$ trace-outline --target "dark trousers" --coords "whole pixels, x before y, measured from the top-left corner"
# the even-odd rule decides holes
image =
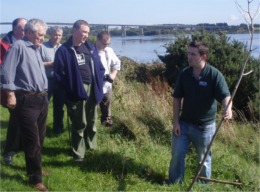
[[[8,127],[7,131],[6,140],[4,151],[4,155],[13,155],[20,150],[22,150],[22,144],[20,136],[20,130],[19,125],[12,109],[9,109],[10,116],[9,119]]]
[[[42,182],[42,178],[41,155],[41,151],[43,146],[46,130],[46,122],[48,110],[48,100],[47,95],[45,96],[40,95],[36,96],[29,96],[22,94],[16,94],[17,105],[14,110],[14,114],[16,119],[20,126],[21,136],[23,145],[23,149],[25,154],[26,168],[27,173],[29,177],[29,183],[34,184]]]
[[[111,118],[111,104],[112,94],[112,90],[109,91],[103,95],[103,96],[102,100],[100,104],[101,116],[101,122],[105,121],[109,118]]]
[[[65,99],[65,94],[63,89],[61,89],[54,78],[48,78],[48,98],[50,102],[51,96],[53,99],[53,129],[54,133],[59,134],[63,132],[64,130],[63,117],[64,119],[64,112],[63,108]]]

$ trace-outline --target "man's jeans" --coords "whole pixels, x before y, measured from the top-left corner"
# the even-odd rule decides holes
[[[200,161],[201,162],[215,132],[216,128],[215,123],[208,125],[202,126],[198,126],[184,122],[180,122],[180,136],[177,137],[174,133],[172,139],[172,157],[170,162],[169,173],[169,183],[179,183],[184,180],[185,166],[185,157],[188,151],[190,143],[191,141],[196,150],[198,156],[197,160],[199,165]],[[211,150],[205,161],[201,172],[199,176],[210,178],[211,176]]]

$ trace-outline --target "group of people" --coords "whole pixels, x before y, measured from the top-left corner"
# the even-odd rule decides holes
[[[97,146],[96,131],[97,107],[99,103],[102,112],[101,121],[105,126],[112,126],[111,109],[112,85],[121,66],[121,62],[112,49],[107,46],[110,44],[110,35],[106,32],[99,33],[95,44],[89,43],[88,38],[90,30],[89,24],[83,20],[77,20],[72,27],[72,33],[70,37],[65,43],[61,44],[60,42],[63,32],[61,27],[53,27],[49,29],[50,35],[49,41],[43,42],[47,31],[47,26],[45,22],[39,19],[32,19],[28,21],[23,18],[18,18],[13,23],[13,30],[5,37],[1,41],[1,52],[3,44],[5,51],[1,55],[1,95],[2,105],[7,107],[10,113],[10,116],[6,140],[6,144],[3,156],[4,162],[11,165],[13,156],[18,150],[23,150],[25,154],[26,170],[29,178],[29,182],[36,190],[47,191],[47,187],[42,183],[42,176],[47,172],[42,169],[41,154],[46,132],[46,124],[49,100],[53,96],[53,130],[56,134],[60,134],[64,131],[63,122],[63,106],[66,104],[71,124],[71,131],[72,135],[71,139],[73,152],[75,161],[83,161],[86,149],[95,149]],[[16,34],[18,30],[22,34],[18,37]]]
[[[88,37],[90,30],[89,24],[83,20],[77,20],[73,25],[70,38],[62,44],[60,42],[63,32],[61,27],[50,27],[50,40],[43,43],[47,30],[47,26],[45,22],[39,19],[32,19],[28,21],[23,18],[18,18],[13,23],[13,31],[1,40],[1,46],[10,45],[7,52],[1,53],[1,91],[2,99],[6,98],[4,105],[9,109],[10,115],[5,148],[3,156],[6,163],[12,163],[12,157],[15,152],[22,149],[25,154],[26,169],[30,184],[37,190],[47,191],[47,187],[42,183],[42,177],[46,172],[42,169],[41,154],[46,132],[46,122],[48,111],[48,104],[51,97],[53,97],[53,129],[56,134],[60,134],[64,131],[63,122],[63,106],[66,105],[71,123],[71,140],[74,161],[83,161],[86,150],[96,149],[97,145],[96,124],[98,103],[101,110],[101,122],[106,126],[112,126],[111,111],[112,85],[121,66],[121,62],[110,46],[110,34],[105,31],[98,33],[95,45],[88,41]],[[232,102],[230,102],[230,92],[223,76],[217,69],[206,63],[208,48],[204,42],[198,41],[192,41],[188,48],[188,59],[189,65],[181,71],[174,88],[174,111],[172,141],[172,156],[169,169],[169,184],[180,183],[184,180],[184,160],[189,147],[189,142],[193,143],[198,154],[198,164],[200,164],[214,134],[217,109],[217,101],[221,103],[225,109],[223,115],[225,119],[232,119]],[[211,152],[205,162],[200,176],[211,178]],[[6,40],[8,36],[10,41]]]

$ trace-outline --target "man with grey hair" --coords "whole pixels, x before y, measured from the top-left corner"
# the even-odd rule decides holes
[[[14,42],[5,56],[1,70],[1,83],[2,89],[7,93],[7,106],[13,113],[20,127],[22,141],[23,143],[23,149],[25,154],[26,170],[29,178],[29,182],[36,190],[47,191],[47,187],[42,182],[42,174],[43,174],[41,162],[41,151],[43,146],[46,130],[46,122],[48,110],[48,104],[47,91],[48,85],[44,67],[40,52],[40,48],[46,34],[47,26],[42,20],[36,19],[30,19],[25,26],[25,36],[22,40]]]
[[[62,28],[58,26],[54,26],[54,27],[49,28],[48,32],[50,37],[48,41],[43,43],[42,50],[42,55],[46,72],[46,73],[48,80],[48,96],[49,102],[52,96],[53,102],[53,130],[55,134],[62,134],[64,130],[64,126],[63,121],[64,113],[63,109],[65,96],[64,91],[64,90],[59,87],[54,76],[54,71],[53,66],[55,54],[57,49],[61,46],[60,42],[62,38],[63,32]]]

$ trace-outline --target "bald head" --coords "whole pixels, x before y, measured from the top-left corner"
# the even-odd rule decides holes
[[[27,23],[27,19],[23,18],[18,18],[14,20],[12,24],[13,32],[14,37],[18,40],[22,39],[24,36],[25,35],[24,30],[25,24]]]

